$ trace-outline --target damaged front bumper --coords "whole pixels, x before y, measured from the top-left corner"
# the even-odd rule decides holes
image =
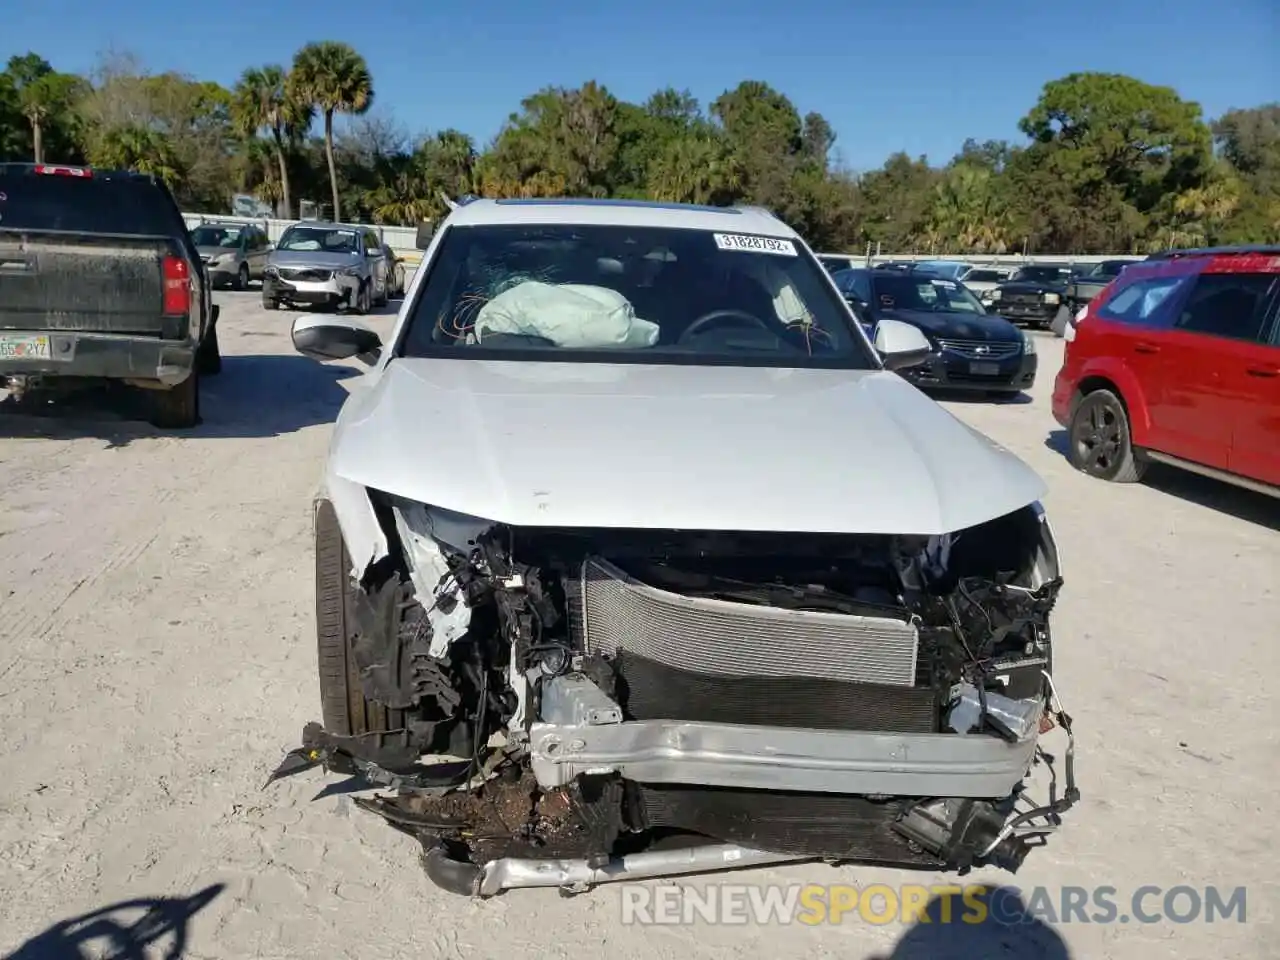
[[[1034,507],[1006,527],[963,534],[968,549],[1020,536],[1023,580],[960,578],[966,554],[948,561],[950,542],[898,548],[878,541],[840,544],[849,578],[825,594],[813,587],[803,609],[787,609],[778,587],[712,573],[718,593],[690,569],[705,543],[662,550],[638,534],[610,533],[607,547],[628,558],[632,572],[541,530],[536,545],[491,533],[485,522],[393,501],[365,526],[387,536],[352,556],[353,651],[364,697],[399,709],[415,706],[403,729],[343,738],[312,724],[278,775],[321,764],[353,778],[348,787],[382,786],[391,793],[355,802],[423,843],[427,871],[438,884],[461,894],[488,895],[516,886],[554,886],[575,890],[603,882],[790,861],[872,862],[960,872],[985,863],[1015,871],[1076,801],[1071,724],[1053,688],[1048,618],[1061,585],[1051,534]],[[817,545],[733,536],[732,548],[771,566],[786,548],[806,578],[830,562]],[[857,598],[855,576],[872,585],[882,557],[909,559],[895,607],[869,587]],[[919,570],[957,568],[953,584],[926,595]],[[392,538],[405,563],[399,576],[380,576]],[[389,620],[416,601],[419,619]],[[661,554],[662,569],[635,558]],[[1064,736],[1057,757],[1046,747]]]
[[[598,884],[791,862],[864,860],[962,872],[987,863],[1015,872],[1031,848],[1043,844],[1080,797],[1074,781],[1074,742],[1070,717],[1059,709],[1036,714],[1031,731],[1013,741],[988,735],[897,735],[679,722],[611,722],[581,676],[569,674],[550,683],[551,717],[561,708],[575,709],[575,723],[534,723],[527,750],[532,776],[518,777],[513,758],[522,751],[494,752],[482,770],[465,760],[413,767],[384,734],[376,744],[328,736],[315,724],[303,735],[307,745],[289,757],[272,779],[318,765],[357,778],[360,786],[388,786],[395,794],[356,803],[424,844],[424,868],[437,886],[465,896],[489,896],[518,887],[554,887],[578,893]],[[617,839],[656,827],[689,831],[683,843],[659,849],[628,850]],[[1065,741],[1061,758],[1046,751],[1041,738],[1057,727]],[[551,807],[561,818],[548,832]],[[564,855],[581,844],[586,855]]]
[[[687,783],[707,786],[851,794],[879,794],[917,796],[995,797],[1008,796],[1029,768],[1036,748],[1035,728],[1021,740],[1011,742],[988,735],[896,734],[656,720],[621,722],[621,711],[604,709],[594,704],[604,696],[591,682],[572,674],[547,680],[541,709],[545,722],[533,723],[530,732],[531,765],[539,783],[547,787],[568,785],[578,776],[614,773],[643,783]]]

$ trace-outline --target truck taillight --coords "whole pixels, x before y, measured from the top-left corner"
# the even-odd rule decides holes
[[[187,262],[182,258],[171,255],[165,255],[163,262],[163,314],[168,315],[184,315],[190,313],[191,295],[191,280]]]
[[[85,167],[62,165],[38,164],[34,167],[36,174],[67,176],[81,178],[92,178],[92,169]]]

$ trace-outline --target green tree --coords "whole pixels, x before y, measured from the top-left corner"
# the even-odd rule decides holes
[[[607,89],[592,81],[574,89],[547,87],[522,101],[520,113],[511,116],[489,151],[491,155],[481,167],[480,177],[486,189],[504,196],[568,194],[595,198],[611,195],[619,149],[617,101]]]
[[[142,126],[118,126],[106,131],[94,144],[91,160],[97,166],[134,170],[161,178],[172,188],[181,183],[185,175],[181,159],[168,137],[162,132]]]
[[[1045,84],[1038,101],[1018,125],[1034,143],[1020,155],[1023,209],[1029,222],[1036,222],[1035,205],[1046,189],[1054,204],[1041,228],[1057,244],[1078,245],[1091,250],[1100,242],[1131,242],[1144,230],[1146,218],[1164,197],[1202,186],[1211,168],[1211,136],[1197,103],[1182,100],[1172,88],[1151,85],[1121,74],[1075,73]]]
[[[912,158],[901,152],[890,156],[881,169],[863,175],[859,184],[861,196],[861,239],[888,252],[908,252],[925,243],[935,190],[942,174],[930,166],[926,157]]]
[[[246,69],[232,92],[231,113],[233,123],[238,133],[248,141],[253,141],[261,131],[265,131],[271,143],[278,172],[279,214],[286,218],[291,217],[293,209],[287,159],[290,148],[309,128],[313,118],[312,105],[292,97],[285,70],[276,64]]]
[[[60,138],[55,135],[61,159],[71,159],[65,155],[76,104],[85,93],[86,85],[80,77],[55,71],[49,62],[34,53],[10,57],[4,74],[9,95],[10,109],[19,114],[30,132],[30,158],[37,163],[45,162],[47,135],[55,130],[65,134]]]
[[[1229,243],[1263,242],[1280,243],[1280,103],[1270,103],[1256,108],[1229,110],[1212,125],[1219,156],[1239,181],[1239,201],[1228,221],[1221,225],[1220,238]]]
[[[333,147],[333,120],[335,113],[363,114],[372,106],[374,95],[373,80],[364,58],[347,44],[334,41],[322,41],[305,45],[295,56],[289,78],[289,94],[295,101],[313,106],[323,116],[325,149],[333,204],[333,216],[335,220],[341,219],[341,207]]]

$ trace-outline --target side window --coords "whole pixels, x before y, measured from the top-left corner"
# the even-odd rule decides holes
[[[857,298],[865,303],[870,303],[872,299],[872,293],[869,277],[865,274],[856,274],[851,280],[849,285]]]
[[[1262,342],[1264,310],[1277,277],[1266,274],[1202,274],[1197,278],[1196,283],[1179,312],[1175,325],[1177,329],[1233,339]]]
[[[370,231],[364,231],[364,242],[366,254],[377,253],[381,251],[381,244],[376,234]]]
[[[1122,288],[1109,298],[1095,313],[1098,317],[1109,321],[1132,325],[1152,327],[1169,327],[1168,309],[1187,286],[1191,278],[1184,277],[1156,277],[1136,281]]]

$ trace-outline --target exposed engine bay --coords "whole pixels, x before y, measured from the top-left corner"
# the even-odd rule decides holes
[[[344,734],[311,723],[276,777],[319,764],[390,792],[355,802],[422,841],[431,878],[458,893],[491,894],[512,886],[549,885],[576,890],[597,882],[799,859],[866,860],[960,871],[988,862],[1014,871],[1078,798],[1073,776],[1071,726],[1053,688],[1049,618],[1062,584],[1052,537],[1037,504],[943,537],[605,529],[512,528],[369,492],[389,547],[388,554],[355,573],[347,595],[352,623],[350,650],[363,696],[395,718],[386,730]],[[1062,786],[1039,737],[1057,726],[1065,734]],[[1032,802],[1024,778],[1041,764],[1053,774],[1048,798]]]

